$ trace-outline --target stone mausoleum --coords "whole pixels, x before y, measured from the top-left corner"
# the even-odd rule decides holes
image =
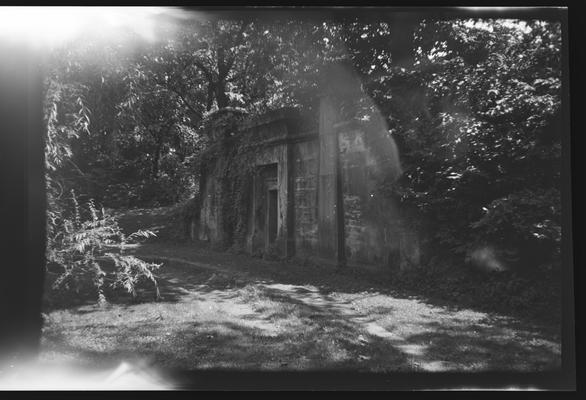
[[[306,258],[343,265],[356,264],[371,264],[403,269],[419,263],[419,247],[416,235],[409,229],[408,220],[397,203],[378,194],[376,189],[381,180],[400,173],[399,155],[382,119],[375,115],[369,118],[344,117],[340,108],[341,100],[365,98],[359,83],[348,69],[339,66],[329,71],[319,102],[319,123],[317,129],[306,130],[296,109],[277,110],[254,119],[245,119],[229,132],[229,137],[246,137],[257,146],[251,161],[253,165],[246,199],[249,205],[241,223],[242,249],[251,254],[260,254],[275,251],[284,257]],[[223,162],[219,157],[206,163],[205,171],[200,178],[200,216],[197,231],[200,240],[221,243],[225,236],[221,196],[227,196],[225,188],[221,191],[219,175]]]

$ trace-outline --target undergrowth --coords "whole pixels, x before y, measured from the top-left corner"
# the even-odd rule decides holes
[[[552,276],[546,277],[536,277],[514,271],[484,271],[472,269],[465,266],[435,266],[431,267],[423,267],[397,272],[391,278],[392,285],[406,289],[428,297],[437,298],[449,301],[464,307],[471,307],[485,311],[495,312],[527,318],[546,323],[559,323],[561,319],[561,287],[560,280]]]
[[[146,230],[139,230],[129,235],[125,235],[119,226],[116,218],[106,213],[102,207],[99,211],[91,198],[84,209],[80,206],[74,191],[71,190],[71,212],[62,216],[54,235],[50,238],[47,254],[47,271],[51,286],[47,300],[51,304],[71,303],[92,297],[100,304],[108,303],[107,294],[122,290],[130,294],[133,298],[137,298],[137,287],[148,281],[154,289],[156,300],[160,297],[158,284],[154,273],[161,265],[146,262],[134,256],[124,254],[124,247],[154,236],[153,232]]]

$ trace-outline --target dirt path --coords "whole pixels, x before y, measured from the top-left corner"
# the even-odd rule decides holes
[[[156,241],[128,250],[141,258],[165,263],[158,273],[163,301],[153,303],[145,292],[144,302],[136,304],[121,300],[105,308],[89,305],[48,312],[43,339],[43,356],[46,361],[66,360],[91,365],[114,365],[121,360],[134,360],[165,368],[203,369],[214,368],[257,370],[283,370],[342,369],[372,371],[540,371],[560,368],[561,362],[560,336],[556,331],[508,317],[459,308],[392,291],[374,272],[350,270],[336,273],[331,267],[266,261],[246,256],[214,252],[194,243],[166,241]]]
[[[545,333],[543,327],[533,326],[512,318],[469,310],[429,304],[415,297],[401,299],[394,293],[376,285],[368,276],[362,277],[352,276],[354,271],[349,271],[344,275],[336,274],[329,268],[268,262],[244,256],[215,253],[194,245],[172,246],[161,244],[150,244],[137,249],[137,253],[147,258],[156,254],[170,263],[215,270],[217,279],[232,282],[232,286],[247,285],[271,300],[286,304],[294,304],[304,310],[302,316],[351,331],[350,337],[345,338],[347,345],[353,348],[356,365],[369,365],[376,370],[388,370],[388,360],[398,357],[402,359],[400,368],[430,371],[463,370],[539,370],[559,367],[561,351],[559,337],[553,333]],[[184,258],[166,256],[164,247],[174,254],[181,254]],[[236,277],[236,281],[230,281],[231,277]]]

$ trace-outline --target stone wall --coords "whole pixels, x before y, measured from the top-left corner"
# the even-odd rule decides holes
[[[398,251],[400,246],[400,234],[397,223],[401,217],[395,204],[390,199],[381,199],[377,193],[377,184],[384,178],[386,171],[380,166],[377,158],[368,144],[366,135],[374,133],[368,131],[367,127],[355,121],[349,123],[337,124],[337,130],[339,138],[340,166],[342,178],[343,205],[344,211],[344,230],[346,250],[346,256],[349,263],[360,263],[387,264],[392,263],[392,255]]]
[[[207,166],[205,176],[200,177],[201,205],[200,217],[199,221],[200,225],[198,239],[204,241],[208,241],[213,244],[218,245],[222,243],[224,237],[222,227],[222,221],[220,201],[222,195],[220,185],[217,178],[222,167],[223,160],[219,159],[212,165]]]
[[[267,200],[268,180],[274,180],[278,195],[277,220],[277,236],[274,246],[276,251],[283,255],[291,255],[294,250],[291,246],[293,232],[289,230],[288,225],[293,225],[290,221],[291,196],[293,192],[289,189],[293,184],[289,175],[292,145],[289,138],[296,132],[296,114],[293,110],[285,109],[269,113],[258,118],[243,121],[230,136],[230,140],[234,140],[237,147],[240,139],[250,143],[254,143],[255,149],[253,157],[248,156],[252,178],[252,188],[249,201],[251,206],[248,214],[244,246],[249,253],[256,254],[268,251],[266,241],[267,233],[266,224]],[[220,155],[206,162],[206,173],[200,178],[201,200],[199,239],[208,241],[217,246],[221,245],[226,237],[226,232],[223,232],[222,198],[223,194],[220,182],[220,172],[229,160]],[[267,171],[274,168],[274,176],[268,176]]]
[[[317,194],[318,168],[318,144],[317,140],[312,140],[296,144],[293,149],[294,171],[293,169],[294,181],[294,215],[296,256],[304,257],[311,256],[317,254],[318,243],[317,206],[318,199]]]
[[[314,257],[340,264],[373,264],[396,268],[405,268],[419,264],[419,250],[417,235],[407,229],[409,225],[399,206],[386,198],[380,198],[376,189],[381,180],[398,161],[385,143],[387,132],[358,121],[335,123],[333,118],[320,125],[320,132],[299,132],[293,113],[274,113],[243,125],[238,135],[250,135],[259,143],[253,159],[254,167],[250,211],[247,220],[245,249],[252,254],[265,254],[271,250],[282,256]],[[216,243],[223,240],[221,202],[222,193],[215,176],[226,160],[218,159],[209,166],[207,175],[202,183],[200,239]],[[278,199],[275,213],[268,212],[275,193]],[[276,222],[276,237],[271,238],[270,229],[275,229]],[[276,215],[277,221],[270,220],[270,215]]]

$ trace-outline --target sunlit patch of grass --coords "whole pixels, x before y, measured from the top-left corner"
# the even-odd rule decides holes
[[[531,370],[556,366],[559,359],[560,347],[534,330],[518,325],[514,320],[494,318],[490,315],[469,310],[454,310],[425,303],[418,299],[397,298],[374,290],[347,292],[341,289],[324,291],[318,285],[283,283],[253,275],[249,278],[241,277],[241,264],[222,264],[222,271],[171,264],[163,266],[160,273],[163,302],[145,300],[141,303],[114,301],[105,307],[86,305],[48,312],[43,334],[42,357],[46,360],[75,360],[86,365],[114,364],[123,359],[146,359],[164,368],[204,369],[209,368],[254,369],[348,369],[374,371],[463,371],[510,367],[514,370]]]
[[[266,296],[262,286],[249,284],[244,287],[240,290],[240,295],[242,300],[251,304],[255,304],[261,301],[266,300]]]

